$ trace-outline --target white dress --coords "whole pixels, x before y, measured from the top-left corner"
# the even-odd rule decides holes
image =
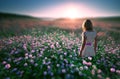
[[[87,32],[83,32],[82,35],[82,41],[84,36],[86,37],[86,43],[82,53],[82,57],[84,57],[95,56],[94,45],[94,41],[97,34],[95,31],[85,31]]]

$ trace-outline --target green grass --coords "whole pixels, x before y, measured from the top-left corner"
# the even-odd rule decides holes
[[[35,28],[23,30],[25,31],[20,34],[18,33],[15,35],[10,34],[10,35],[6,32],[8,34],[8,38],[3,40],[5,44],[5,48],[4,46],[0,51],[0,63],[0,70],[1,68],[0,74],[0,78],[4,78],[19,79],[26,79],[31,78],[40,79],[38,78],[47,79],[74,79],[81,79],[79,78],[86,79],[97,79],[101,78],[103,79],[107,78],[114,79],[119,79],[120,75],[119,70],[120,72],[119,59],[120,53],[120,49],[118,48],[119,44],[117,44],[115,39],[119,39],[116,36],[114,39],[115,34],[114,34],[110,32],[109,33],[107,37],[99,37],[97,54],[95,57],[81,58],[79,56],[79,52],[81,44],[81,30],[76,30],[74,33],[68,30],[61,29],[59,28],[47,27],[43,27],[41,28]],[[95,28],[98,32],[101,31],[106,31],[100,28]],[[86,64],[82,62],[85,60]],[[110,69],[115,69],[115,71],[113,70]],[[92,64],[87,64],[90,63]]]

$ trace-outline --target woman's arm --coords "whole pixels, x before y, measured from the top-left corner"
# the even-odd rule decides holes
[[[86,37],[84,35],[82,38],[82,45],[80,51],[80,57],[82,57],[82,52],[85,46],[86,42]]]
[[[97,36],[95,37],[94,46],[95,54],[96,54],[97,42]]]

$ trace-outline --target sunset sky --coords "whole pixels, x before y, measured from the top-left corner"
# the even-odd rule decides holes
[[[14,13],[21,14],[29,15],[37,17],[49,17],[58,18],[65,17],[74,18],[89,17],[93,17],[110,16],[120,16],[120,0],[0,0],[0,12]]]

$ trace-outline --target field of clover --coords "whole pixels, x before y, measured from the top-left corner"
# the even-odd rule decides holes
[[[4,45],[0,50],[0,79],[33,79],[31,78],[40,79],[120,79],[120,44],[115,42],[114,38],[110,36],[104,37],[99,37],[98,40],[98,44],[97,55],[94,57],[90,57],[82,58],[78,55],[80,50],[81,42],[81,32],[82,31],[73,33],[66,30],[62,30],[57,28],[46,28],[42,29],[33,29],[25,33],[24,35],[9,37],[5,39],[1,39],[1,40],[4,44]],[[98,31],[100,31],[99,28]]]

